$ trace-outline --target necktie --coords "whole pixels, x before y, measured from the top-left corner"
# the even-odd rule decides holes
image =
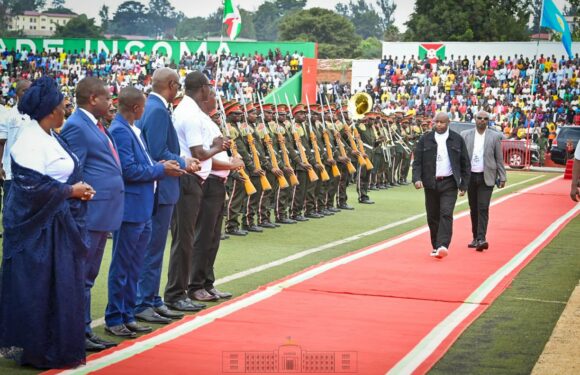
[[[111,152],[115,159],[119,167],[121,165],[120,162],[120,160],[117,152],[112,142],[108,136],[103,126],[100,122],[97,122],[97,126],[101,132],[105,135],[108,141]]]

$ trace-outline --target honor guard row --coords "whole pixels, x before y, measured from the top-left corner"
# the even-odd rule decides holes
[[[377,112],[366,112],[356,121],[352,120],[347,106],[336,108],[332,105],[302,104],[291,106],[284,104],[246,103],[234,101],[224,102],[219,101],[219,111],[214,111],[210,117],[223,129],[223,133],[232,140],[231,155],[242,158],[245,167],[232,173],[227,182],[228,199],[225,206],[225,230],[228,235],[244,236],[251,232],[261,232],[266,228],[275,228],[283,224],[293,224],[332,215],[343,210],[354,210],[348,203],[347,186],[356,181],[359,204],[372,204],[367,191],[387,188],[407,184],[413,142],[425,131],[400,112],[390,116]]]

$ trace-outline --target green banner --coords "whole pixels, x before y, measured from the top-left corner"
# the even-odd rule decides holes
[[[302,94],[302,70],[289,79],[281,86],[273,91],[263,99],[265,103],[278,104],[286,104],[295,105],[301,100]]]
[[[140,51],[150,54],[158,51],[176,62],[186,53],[192,53],[203,52],[204,54],[220,52],[242,55],[252,55],[257,52],[265,55],[270,51],[280,50],[284,56],[288,51],[291,55],[295,52],[303,53],[304,57],[316,57],[316,44],[311,42],[258,42],[204,41],[147,40],[121,40],[99,39],[70,39],[48,38],[0,38],[0,51],[9,50],[25,50],[37,52],[55,50],[74,53],[75,49],[78,53],[82,51],[99,52],[103,50],[110,53],[125,52],[135,53]]]

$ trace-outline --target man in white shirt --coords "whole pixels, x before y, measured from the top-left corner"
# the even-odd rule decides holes
[[[200,103],[207,101],[213,90],[207,78],[199,71],[194,71],[185,77],[185,95],[174,112],[174,126],[176,130],[179,142],[181,156],[185,158],[194,157],[201,161],[201,169],[193,175],[187,174],[180,177],[180,196],[175,209],[174,220],[172,227],[172,242],[168,278],[164,296],[166,305],[176,310],[183,311],[196,311],[203,305],[193,303],[186,293],[194,265],[198,260],[194,252],[194,245],[197,229],[198,216],[202,202],[203,194],[202,185],[209,175],[212,168],[212,157],[225,149],[226,143],[221,135],[213,136],[210,126],[212,122],[200,108]],[[194,296],[197,301],[213,301],[218,298],[205,291],[201,291]]]
[[[449,130],[449,118],[445,112],[438,112],[433,119],[433,130],[421,136],[415,147],[413,165],[413,182],[416,189],[424,189],[428,225],[430,230],[432,249],[431,256],[440,259],[447,256],[452,234],[453,213],[458,193],[462,197],[466,192],[470,176],[470,165],[467,150],[463,138],[455,132]]]
[[[488,129],[490,117],[487,111],[479,111],[476,116],[476,128],[465,131],[461,134],[466,144],[471,162],[471,175],[468,190],[473,239],[468,245],[469,248],[474,248],[478,251],[486,250],[489,246],[486,236],[489,217],[489,207],[494,185],[504,188],[507,177],[504,165],[501,141],[501,133]]]

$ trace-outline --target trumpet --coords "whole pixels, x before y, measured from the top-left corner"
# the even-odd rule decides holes
[[[365,92],[359,92],[352,96],[349,100],[347,106],[351,118],[355,120],[362,119],[366,113],[372,110],[373,105],[373,101],[370,95]]]

